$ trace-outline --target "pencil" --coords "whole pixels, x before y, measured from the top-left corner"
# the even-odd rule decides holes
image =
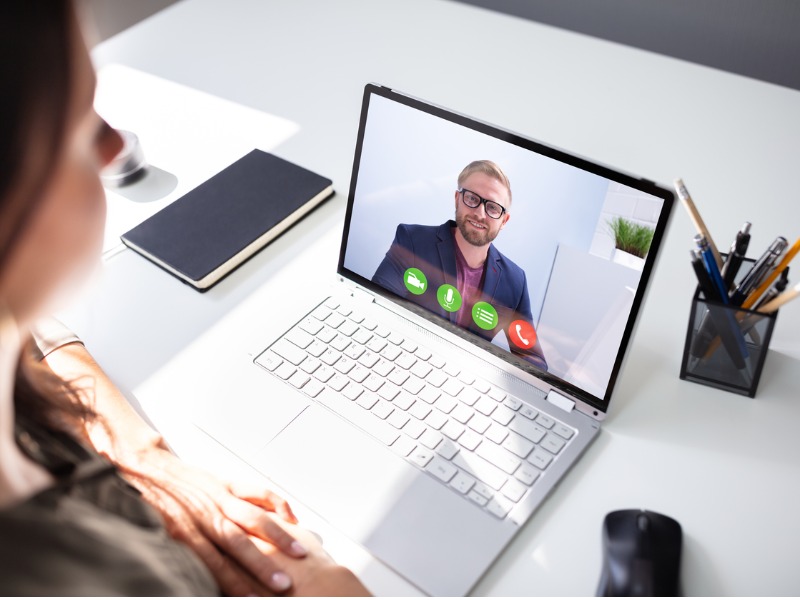
[[[718,268],[721,269],[723,264],[718,250],[715,244],[686,187],[682,179],[676,179],[674,185],[679,197],[687,211],[698,232],[705,237],[709,245]]]
[[[782,306],[800,295],[800,282],[791,289],[784,292],[769,302],[759,309],[759,312],[768,313],[772,313]]]
[[[783,258],[774,269],[770,275],[765,279],[763,283],[748,296],[742,304],[742,308],[751,308],[767,290],[774,281],[791,261],[800,251],[800,239],[798,239],[786,253]]]

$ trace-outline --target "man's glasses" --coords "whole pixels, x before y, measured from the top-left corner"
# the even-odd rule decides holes
[[[494,201],[485,199],[473,192],[463,188],[459,188],[457,191],[461,193],[463,203],[470,208],[476,208],[482,204],[484,205],[486,215],[493,219],[499,219],[506,211],[505,207]]]

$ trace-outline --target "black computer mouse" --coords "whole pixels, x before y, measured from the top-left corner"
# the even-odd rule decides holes
[[[603,565],[597,596],[678,596],[678,588],[682,542],[682,529],[677,521],[665,515],[645,510],[630,509],[611,512],[605,518],[602,529]]]

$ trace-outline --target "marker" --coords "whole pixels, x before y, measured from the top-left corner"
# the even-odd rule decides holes
[[[757,261],[737,287],[731,297],[731,303],[737,306],[742,306],[743,302],[748,299],[754,289],[762,283],[768,275],[769,271],[776,262],[778,258],[788,244],[787,240],[783,237],[779,236],[775,240]],[[756,298],[753,303],[758,299]]]
[[[761,296],[769,287],[772,283],[784,270],[793,259],[800,251],[800,239],[798,239],[786,253],[781,261],[759,287],[749,295],[742,305],[743,308],[749,308],[755,304]]]
[[[738,233],[737,231],[735,239],[731,246],[730,250],[721,270],[726,290],[730,291],[734,285],[734,281],[744,258],[749,244],[751,223],[746,221]]]
[[[780,307],[799,296],[800,296],[800,283],[793,288],[784,292],[760,308],[760,312],[766,313],[768,314],[777,311]]]
[[[722,267],[722,263],[720,255],[716,246],[688,191],[682,179],[676,179],[674,185],[677,193],[699,233],[705,237],[710,247],[718,269]]]

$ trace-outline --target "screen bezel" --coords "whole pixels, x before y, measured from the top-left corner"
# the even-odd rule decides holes
[[[651,181],[633,176],[520,135],[403,94],[390,88],[374,84],[366,84],[364,91],[341,245],[337,273],[375,294],[391,301],[431,323],[441,327],[511,365],[584,402],[599,411],[606,413],[625,356],[628,348],[674,203],[674,193]],[[506,142],[662,199],[664,203],[647,257],[605,393],[601,399],[564,380],[541,370],[475,334],[465,330],[411,301],[401,297],[345,267],[344,263],[351,222],[370,101],[373,94]]]

